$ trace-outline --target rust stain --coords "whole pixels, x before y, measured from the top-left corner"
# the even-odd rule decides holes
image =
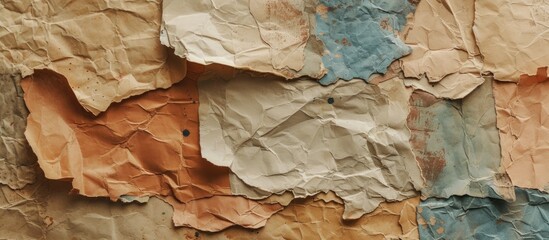
[[[289,0],[271,0],[266,2],[266,9],[269,14],[269,16],[273,16],[273,19],[284,19],[285,22],[296,23],[299,27],[299,39],[302,44],[307,41],[309,37],[309,26],[308,19],[301,10],[297,9]],[[281,35],[277,35],[276,40],[279,42],[285,42],[284,39],[285,37]]]
[[[444,149],[436,151],[427,150],[427,142],[430,137],[433,130],[428,127],[432,125],[432,119],[435,119],[434,113],[427,111],[422,111],[423,108],[429,107],[441,100],[430,94],[422,91],[414,91],[409,100],[411,108],[407,120],[407,124],[411,131],[411,136],[410,140],[413,150],[416,155],[416,159],[423,175],[424,179],[428,182],[432,182],[436,180],[446,165],[445,154]]]
[[[439,227],[436,231],[438,232],[436,233],[443,234],[444,232],[444,228],[443,227]]]

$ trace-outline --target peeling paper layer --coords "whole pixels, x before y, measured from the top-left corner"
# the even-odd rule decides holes
[[[4,184],[13,189],[19,189],[33,182],[35,177],[36,158],[25,138],[24,134],[28,112],[23,99],[23,92],[20,86],[21,75],[17,73],[12,74],[0,74],[0,89],[2,94],[0,96],[0,184]]]
[[[477,38],[477,43],[483,56],[485,63],[483,70],[492,72],[497,80],[517,82],[522,74],[535,74],[538,66],[545,66],[549,65],[549,52],[547,48],[549,41],[549,3],[545,0],[496,0],[492,1],[475,1],[475,18],[474,31]]]
[[[0,5],[0,72],[12,72],[14,68],[25,76],[32,74],[34,69],[50,68],[66,77],[80,104],[87,110],[95,114],[104,111],[112,103],[157,88],[166,88],[185,77],[185,62],[172,54],[158,40],[160,28],[160,1],[93,1],[67,1],[61,0],[39,1],[24,0],[20,1],[3,1]]]
[[[408,125],[412,133],[411,141],[416,158],[426,181],[425,188],[421,189],[423,197],[438,197],[447,198],[453,195],[468,195],[478,197],[491,197],[507,199],[514,199],[514,191],[508,176],[505,174],[505,170],[501,165],[500,142],[496,125],[496,118],[494,98],[492,94],[492,79],[488,79],[485,83],[462,100],[446,100],[438,99],[428,93],[421,91],[415,91],[410,98],[411,111],[408,117]]]
[[[549,113],[547,104],[549,104],[549,78],[547,74],[547,67],[538,68],[537,74],[532,76],[522,75],[518,83],[508,83],[496,82],[494,85],[494,94],[496,103],[497,115],[497,124],[501,140],[502,162],[514,185],[526,188],[536,188],[540,190],[549,191],[549,160],[549,153],[548,149],[549,143],[549,124],[547,120]]]
[[[428,92],[440,98],[460,99],[464,97],[485,81],[480,74],[482,66],[482,61],[479,50],[476,44],[472,28],[475,14],[475,0],[454,1],[424,0],[419,2],[409,31],[406,35],[405,43],[411,46],[412,50],[411,54],[400,59],[404,75],[408,78],[405,85]]]
[[[200,136],[202,155],[209,161],[217,165],[229,167],[244,183],[257,189],[253,194],[247,195],[246,186],[237,186],[239,181],[231,181],[233,192],[255,198],[263,198],[275,193],[290,191],[298,198],[332,190],[345,201],[346,208],[343,217],[347,219],[355,219],[375,209],[381,202],[401,200],[415,196],[423,182],[409,142],[410,134],[405,125],[408,112],[408,93],[400,79],[395,78],[377,85],[369,85],[360,80],[338,83],[325,88],[310,80],[283,82],[272,76],[253,77],[245,73],[232,74],[225,72],[210,71],[199,80],[200,114]]]
[[[103,199],[72,196],[65,194],[71,187],[64,183],[39,180],[37,184],[28,186],[22,190],[14,191],[4,186],[0,188],[0,217],[11,220],[0,226],[0,236],[11,239],[66,239],[70,238],[83,239],[271,239],[275,238],[294,239],[339,239],[344,236],[348,239],[379,239],[399,237],[403,239],[417,239],[418,234],[416,218],[416,207],[419,202],[418,197],[395,203],[382,203],[378,209],[357,221],[343,222],[339,217],[343,211],[343,206],[334,202],[327,194],[304,200],[296,200],[281,212],[271,217],[264,228],[253,230],[238,228],[231,228],[219,233],[210,233],[182,227],[174,228],[170,218],[173,213],[172,208],[162,200],[153,197],[147,204],[123,204],[119,202],[110,202]]]
[[[389,65],[395,60],[410,53],[411,49],[398,38],[397,34],[405,24],[407,15],[413,12],[414,7],[408,0],[380,1],[358,0],[320,0],[320,5],[317,6],[316,26],[316,34],[322,40],[326,49],[322,60],[328,70],[327,74],[319,82],[325,85],[333,83],[339,79],[349,80],[357,78],[367,80],[373,73],[385,73]]]
[[[343,207],[335,202],[324,202],[323,200],[310,198],[304,199],[296,199],[285,209],[268,220],[268,222],[265,227],[259,230],[255,236],[251,235],[248,231],[243,231],[239,229],[233,228],[215,235],[204,235],[204,239],[290,239],[294,240],[303,239],[418,239],[418,234],[416,218],[416,207],[419,202],[419,198],[417,197],[398,202],[392,203],[383,203],[374,211],[355,221],[350,222],[342,221],[340,217],[343,212]]]
[[[71,179],[74,192],[87,196],[106,196],[113,200],[129,201],[136,197],[161,196],[173,196],[176,200],[170,202],[177,210],[173,221],[178,225],[191,226],[209,231],[217,231],[235,224],[253,228],[261,227],[269,216],[281,209],[278,205],[260,205],[241,197],[235,197],[229,201],[224,197],[215,197],[219,195],[231,195],[228,169],[214,166],[201,158],[198,142],[198,100],[196,82],[200,69],[190,69],[189,77],[167,90],[155,90],[113,105],[109,110],[96,117],[84,111],[79,105],[63,77],[50,71],[37,71],[30,77],[22,81],[26,103],[29,108],[28,127],[25,135],[38,157],[38,162],[46,177],[52,179]],[[248,211],[261,212],[252,219],[243,217]],[[197,215],[195,218],[181,218],[185,214]]]
[[[549,195],[535,190],[516,188],[515,193],[517,197],[515,202],[507,202],[501,199],[483,198],[478,198],[466,196],[460,197],[455,196],[447,199],[430,198],[421,202],[418,208],[418,218],[420,238],[425,239],[545,239],[549,234],[549,225],[547,218],[549,211]]]
[[[260,72],[271,73],[288,78],[294,78],[306,75],[319,78],[325,74],[320,59],[322,48],[314,36],[310,35],[314,25],[314,8],[313,1],[291,0],[276,1],[270,0],[237,0],[233,1],[187,0],[165,0],[163,4],[163,30],[160,37],[163,44],[175,49],[176,54],[193,62],[204,64],[216,63],[238,68],[249,69]]]

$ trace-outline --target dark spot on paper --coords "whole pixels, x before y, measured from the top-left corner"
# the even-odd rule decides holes
[[[184,129],[182,132],[182,133],[184,137],[188,137],[190,135],[190,131],[188,129]]]
[[[351,44],[348,40],[347,38],[344,38],[341,40],[341,44],[345,46],[351,46]]]
[[[333,104],[335,101],[333,97],[329,97],[331,98],[328,98],[327,102],[330,104]]]
[[[200,233],[197,231],[196,230],[194,236],[196,237],[200,237]]]
[[[162,215],[165,215],[165,212],[162,212]]]

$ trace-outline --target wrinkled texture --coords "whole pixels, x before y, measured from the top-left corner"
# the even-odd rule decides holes
[[[66,77],[80,104],[87,110],[95,114],[104,111],[112,103],[157,88],[166,88],[185,77],[185,62],[172,54],[158,40],[161,16],[160,1],[111,1],[103,0],[90,2],[85,0],[70,1],[64,0],[51,0],[45,1],[19,0],[17,1],[1,1],[0,6],[0,73],[18,70],[25,76],[32,74],[34,69],[48,68],[57,72]]]
[[[489,78],[483,85],[461,100],[446,100],[438,99],[428,93],[421,91],[415,91],[410,98],[411,109],[408,118],[408,126],[411,130],[411,141],[416,158],[426,182],[425,187],[421,190],[424,197],[436,197],[447,198],[453,195],[466,195],[478,197],[497,197],[505,199],[514,199],[514,191],[509,179],[501,165],[500,142],[496,125],[496,115],[491,80]]]
[[[219,71],[206,71],[199,81],[199,94],[200,98],[199,117],[202,155],[209,161],[220,166],[228,166],[246,184],[258,190],[251,197],[263,197],[289,190],[298,198],[332,190],[345,201],[344,218],[355,219],[375,209],[381,202],[401,200],[415,196],[423,182],[409,142],[410,132],[405,126],[408,113],[408,100],[409,94],[399,78],[383,82],[379,86],[367,84],[360,80],[338,83],[325,88],[308,79],[289,82],[270,76],[254,77],[246,73],[234,73]],[[233,193],[244,194],[249,191],[240,191],[246,186],[234,186],[239,181],[231,181]]]
[[[464,97],[485,81],[480,74],[482,66],[482,61],[479,50],[476,44],[472,28],[475,10],[475,0],[452,1],[444,0],[424,0],[419,2],[413,20],[410,24],[410,29],[405,38],[405,43],[411,46],[412,50],[411,54],[400,59],[404,75],[410,79],[406,79],[406,85],[425,91],[442,98],[459,99]]]
[[[410,53],[411,49],[398,38],[397,33],[405,24],[407,15],[413,12],[414,7],[408,0],[379,1],[361,0],[320,0],[317,8],[316,23],[316,34],[322,41],[326,49],[322,58],[324,64],[329,71],[319,82],[325,85],[333,83],[339,79],[349,80],[357,78],[367,80],[373,73],[385,73],[392,61]]]
[[[536,188],[542,190],[549,191],[549,160],[549,151],[547,146],[549,146],[549,123],[547,119],[549,116],[548,103],[549,105],[549,78],[547,74],[547,67],[538,68],[537,74],[532,76],[522,75],[518,83],[510,83],[496,82],[494,85],[494,94],[496,103],[497,119],[497,124],[501,140],[502,163],[510,177],[513,185],[526,188]]]
[[[20,82],[21,78],[20,74],[12,73],[14,74],[4,74],[0,75],[0,147],[0,184],[4,184],[13,189],[19,189],[33,182],[35,177],[35,172],[36,158],[25,138],[24,134],[28,112],[23,99],[23,92],[20,86]]]
[[[286,208],[269,219],[265,227],[259,230],[255,236],[239,229],[233,228],[213,236],[209,235],[204,235],[205,239],[226,239],[286,239],[290,240],[311,239],[418,239],[418,234],[416,218],[416,207],[420,201],[418,197],[394,203],[383,203],[374,211],[355,221],[342,221],[340,217],[343,212],[343,207],[335,202],[326,202],[322,200],[309,198],[305,199],[296,199]]]
[[[11,220],[0,225],[0,237],[12,239],[162,239],[270,239],[276,238],[293,239],[302,239],[306,237],[313,239],[338,239],[343,236],[349,239],[384,239],[384,237],[399,237],[403,239],[417,239],[418,234],[416,218],[416,207],[419,203],[419,199],[415,198],[395,203],[382,203],[378,209],[360,220],[351,222],[343,221],[339,217],[343,210],[343,206],[336,203],[337,199],[324,194],[303,200],[296,200],[279,213],[271,217],[264,228],[253,230],[238,228],[231,228],[219,233],[209,233],[183,227],[174,228],[170,218],[173,213],[172,208],[162,200],[152,197],[147,204],[111,202],[98,198],[89,198],[66,194],[70,187],[67,183],[40,180],[37,184],[27,186],[22,190],[15,191],[4,186],[0,187],[0,217]]]
[[[196,80],[202,68],[194,65],[190,70],[188,78],[166,90],[155,90],[113,105],[109,110],[96,117],[84,111],[79,105],[63,77],[50,71],[38,70],[30,77],[23,80],[22,85],[25,92],[25,101],[30,111],[27,130],[25,134],[31,146],[37,155],[39,164],[48,179],[72,179],[73,191],[86,196],[107,196],[114,200],[131,201],[133,197],[160,196],[172,196],[178,200],[169,202],[177,209],[184,209],[174,215],[174,222],[178,225],[191,226],[209,231],[218,231],[234,224],[255,228],[260,227],[268,216],[279,210],[279,206],[259,205],[241,197],[231,198],[231,205],[225,204],[227,197],[215,197],[221,195],[231,195],[228,169],[214,166],[201,158],[198,142],[198,99],[196,85]],[[241,214],[253,209],[263,213],[252,220],[242,218]],[[196,219],[187,219],[179,220],[183,214],[199,214]]]
[[[511,81],[516,82],[522,74],[535,74],[537,67],[549,65],[549,51],[546,50],[549,43],[549,2],[546,0],[494,0],[492,1],[475,1],[475,9],[474,32],[477,39],[477,43],[484,60],[484,65],[483,70],[492,72],[497,80],[504,81]]]
[[[209,0],[165,0],[163,4],[163,28],[160,38],[164,45],[174,48],[176,54],[187,59],[192,62],[203,64],[217,63],[233,67],[275,74],[289,78],[294,78],[305,75],[318,78],[325,74],[320,59],[322,48],[314,36],[310,36],[314,23],[314,10],[313,1],[293,0],[235,0],[231,1]]]
[[[546,239],[549,234],[549,223],[547,219],[549,212],[549,195],[535,190],[515,188],[516,201],[508,202],[500,199],[486,198],[479,198],[467,196],[459,197],[455,196],[447,199],[430,198],[420,203],[417,212],[418,226],[421,239]]]

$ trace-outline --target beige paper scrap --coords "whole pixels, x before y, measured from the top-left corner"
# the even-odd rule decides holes
[[[522,74],[536,74],[536,69],[540,66],[545,66],[549,65],[549,51],[546,50],[549,43],[549,2],[546,0],[496,0],[492,1],[475,1],[475,10],[474,31],[480,51],[483,56],[485,65],[482,70],[492,72],[496,80],[517,82]]]
[[[165,0],[163,4],[163,29],[160,37],[163,44],[175,49],[176,54],[193,62],[204,64],[216,63],[238,68],[270,73],[289,78],[294,78],[306,75],[316,78],[322,77],[325,72],[322,65],[321,55],[323,50],[322,43],[312,34],[315,20],[315,8],[313,1],[291,0],[276,1],[268,0],[242,0],[228,1],[192,0]]]
[[[84,0],[70,1],[61,0],[45,1],[21,0],[23,1],[1,1],[0,6],[0,72],[20,71],[24,77],[32,74],[34,69],[48,68],[61,74],[66,77],[80,104],[87,110],[95,114],[106,110],[111,103],[158,88],[166,88],[185,77],[185,62],[177,57],[161,44],[158,38],[160,30],[161,12],[160,0],[148,1],[131,1],[111,0],[89,1]]]
[[[475,0],[453,1],[424,0],[419,2],[413,20],[409,24],[409,31],[405,36],[405,43],[411,46],[413,50],[411,54],[400,59],[407,86],[426,91],[440,98],[460,99],[464,97],[485,81],[481,76],[482,60],[472,29],[475,11]]]
[[[220,166],[228,166],[246,184],[258,190],[249,195],[244,186],[237,186],[240,181],[230,181],[233,192],[259,198],[289,190],[298,198],[332,190],[345,201],[344,219],[355,219],[375,209],[381,202],[403,200],[417,195],[416,190],[422,187],[423,182],[409,142],[410,132],[406,126],[406,119],[409,112],[408,101],[411,92],[405,88],[401,80],[397,78],[383,82],[379,86],[366,84],[362,81],[341,82],[324,87],[309,79],[287,82],[272,76],[254,77],[246,73],[218,73],[212,70],[205,73],[199,82],[199,95],[201,104],[199,108],[201,145],[202,155],[209,161]]]
[[[547,105],[549,102],[549,78],[547,74],[547,67],[543,67],[538,69],[537,75],[522,75],[517,83],[513,83],[495,82],[493,87],[496,104],[497,120],[497,124],[501,141],[502,163],[511,179],[513,185],[525,188],[534,188],[546,191],[549,191],[549,161],[546,160],[549,158],[549,123],[547,120],[549,116],[549,109]]]

